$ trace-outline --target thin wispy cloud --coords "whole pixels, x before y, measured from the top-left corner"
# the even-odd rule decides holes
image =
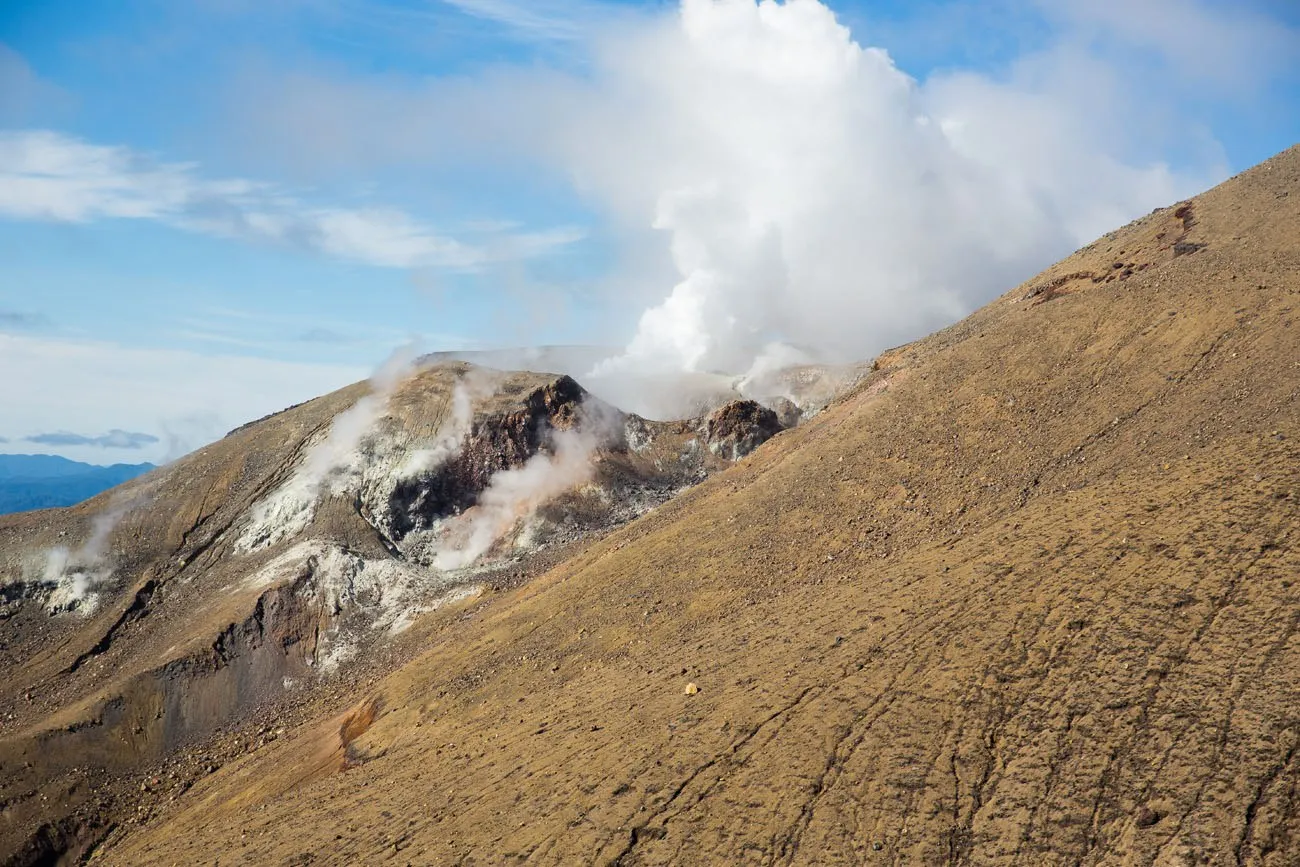
[[[50,446],[88,446],[109,449],[138,450],[160,442],[159,437],[146,433],[114,429],[102,435],[90,436],[64,431],[37,434],[23,438],[27,442]]]
[[[1124,0],[1091,0],[1087,3],[1064,3],[1034,0],[1034,4],[1053,20],[1063,22],[1072,38],[1118,46],[1120,52],[1151,51],[1193,86],[1210,85],[1235,95],[1243,88],[1256,88],[1280,73],[1293,70],[1300,47],[1300,29],[1242,4],[1218,4],[1201,0],[1146,0],[1140,4]]]
[[[29,375],[0,377],[0,406],[22,408],[21,416],[6,415],[7,428],[20,424],[28,431],[59,433],[78,432],[90,439],[103,430],[152,430],[164,441],[131,452],[155,463],[211,441],[240,424],[364,378],[368,366],[290,361],[240,354],[125,345],[105,341],[60,339],[0,334],[0,370],[23,371]],[[46,445],[52,451],[86,460],[100,449],[92,445]],[[173,440],[180,436],[187,448],[180,451]],[[125,382],[139,387],[122,388]],[[94,426],[86,432],[87,420]]]
[[[58,116],[74,105],[75,101],[67,92],[36,75],[24,58],[7,45],[0,43],[0,122],[8,125],[31,124],[37,116]]]
[[[295,336],[277,338],[249,336],[234,332],[188,327],[172,331],[171,336],[184,343],[212,348],[227,348],[235,350],[251,350],[259,354],[277,356],[291,352],[295,343],[303,348],[352,347],[365,347],[382,348],[391,346],[393,339],[363,339],[359,337],[349,337],[341,332],[330,329],[313,329]],[[394,339],[400,339],[401,335],[397,335]]]
[[[183,341],[216,346],[242,347],[273,355],[294,354],[295,349],[304,350],[339,348],[370,348],[381,350],[414,338],[410,331],[375,327],[325,318],[315,320],[315,324],[304,323],[303,317],[217,307],[208,307],[198,311],[202,315],[180,317],[174,320],[175,329],[170,332],[171,336]],[[454,335],[438,335],[436,342],[450,341],[458,344],[462,339]]]
[[[124,147],[91,144],[50,130],[0,132],[0,216],[23,220],[82,223],[102,219],[138,219],[155,221],[194,232],[288,246],[336,258],[393,268],[439,268],[472,271],[500,262],[540,256],[584,238],[582,229],[561,227],[529,232],[500,233],[468,243],[441,233],[404,212],[393,208],[345,208],[311,205],[273,185],[242,179],[204,179],[194,163],[163,163]]]
[[[26,330],[47,327],[50,323],[49,318],[41,314],[10,310],[0,310],[0,330],[6,328]]]
[[[593,24],[611,14],[610,7],[604,4],[577,2],[554,2],[550,0],[532,0],[526,3],[513,0],[441,0],[444,4],[468,15],[502,25],[519,35],[533,40],[564,42],[578,41],[587,37]]]
[[[190,328],[184,328],[173,333],[175,337],[185,341],[207,344],[213,344],[267,351],[275,348],[275,344],[265,341],[252,339],[233,334]]]

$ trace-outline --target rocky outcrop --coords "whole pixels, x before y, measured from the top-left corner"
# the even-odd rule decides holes
[[[253,717],[303,705],[352,683],[404,641],[402,635],[422,614],[522,580],[563,553],[649,511],[727,464],[731,454],[757,444],[754,431],[732,424],[731,445],[717,453],[700,447],[699,420],[656,422],[625,414],[591,396],[569,376],[492,371],[456,364],[419,368],[390,393],[376,395],[364,382],[242,427],[216,443],[118,491],[72,509],[0,518],[0,727],[0,858],[51,864],[90,845],[134,808],[123,781],[201,749],[252,724]],[[564,431],[579,437],[590,472],[560,494],[528,501],[490,549],[468,569],[438,566],[437,556],[457,518],[472,519],[495,476],[564,453]],[[364,431],[342,448],[333,428],[363,405],[372,410]],[[51,551],[90,575],[50,578]],[[83,591],[73,604],[53,604],[73,585]],[[416,455],[431,455],[426,469],[411,471]]]
[[[521,408],[475,419],[457,454],[442,464],[412,477],[400,480],[392,490],[387,506],[393,537],[399,540],[413,532],[427,530],[435,521],[461,512],[473,505],[496,473],[521,466],[540,451],[550,450],[553,431],[571,429],[579,422],[588,393],[571,377],[561,376],[549,384],[535,389],[525,397]]]
[[[735,461],[748,454],[783,429],[776,412],[752,400],[736,400],[718,408],[705,419],[703,430],[706,445],[712,453],[727,460]]]
[[[97,865],[254,862],[622,864],[1287,865],[1300,863],[1300,615],[1300,434],[1295,357],[1300,149],[1197,200],[1194,241],[1208,246],[1107,283],[1075,280],[1051,303],[1020,302],[1031,286],[1135,261],[1175,215],[1161,211],[1075,255],[955,326],[889,354],[860,388],[722,475],[580,553],[522,591],[498,595],[423,642],[422,658],[348,697],[350,707],[376,696],[383,710],[340,734],[337,708],[212,776],[157,819],[106,845]],[[312,754],[341,744],[362,765],[297,785]],[[638,458],[673,460],[674,442],[652,431]],[[687,433],[704,459],[714,459],[697,424]]]
[[[791,399],[784,397],[777,397],[765,402],[765,405],[775,413],[778,421],[783,430],[797,426],[804,418],[804,411]]]

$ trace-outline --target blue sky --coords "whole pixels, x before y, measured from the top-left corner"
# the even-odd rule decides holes
[[[10,0],[0,8],[0,189],[0,309],[0,364],[6,365],[0,451],[51,451],[97,462],[170,458],[248,419],[363,376],[398,345],[414,340],[426,350],[548,343],[646,344],[644,313],[690,276],[655,215],[669,191],[652,185],[660,168],[633,162],[591,168],[593,150],[630,100],[656,112],[681,89],[646,83],[617,58],[642,52],[656,64],[676,62],[674,44],[644,35],[677,26],[677,3],[586,0],[291,0],[272,4],[243,0]],[[832,2],[830,8],[859,45],[884,47],[937,120],[985,110],[1015,136],[1024,125],[1088,118],[1101,142],[1070,157],[1164,173],[1147,197],[1194,191],[1300,141],[1300,8],[1290,1],[1235,3],[1183,0]],[[957,286],[879,336],[881,342],[962,314],[1019,271],[1065,252],[1086,227],[1045,239],[972,291]],[[132,449],[50,445],[27,439],[61,431],[93,439],[116,429],[150,434],[159,442]],[[776,336],[806,347],[821,331],[776,334],[771,318],[753,323],[749,342]],[[1118,218],[1148,201],[1120,197],[1095,203],[1099,220]],[[688,355],[714,367],[750,363],[749,349]],[[686,142],[693,108],[665,110]],[[800,38],[793,19],[776,23],[790,39]]]

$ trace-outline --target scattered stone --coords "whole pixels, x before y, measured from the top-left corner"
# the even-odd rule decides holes
[[[1147,828],[1155,825],[1163,818],[1163,814],[1144,804],[1138,808],[1134,816],[1134,820],[1137,827],[1142,828]]]
[[[689,682],[685,687],[684,694],[689,696],[696,695],[699,691],[699,687],[693,682]]]

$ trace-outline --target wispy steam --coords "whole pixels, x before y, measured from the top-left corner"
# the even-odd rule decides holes
[[[494,393],[501,378],[501,372],[485,368],[473,367],[457,380],[453,387],[449,414],[442,423],[433,441],[427,445],[412,452],[398,469],[396,475],[398,479],[410,478],[438,467],[458,454],[463,443],[471,428],[474,403],[489,398]]]
[[[455,570],[471,565],[514,525],[547,501],[591,479],[593,472],[591,458],[599,441],[594,432],[575,430],[554,432],[552,439],[554,452],[534,454],[522,467],[498,472],[493,476],[474,507],[450,523],[432,564],[440,570]]]
[[[176,415],[159,421],[158,425],[167,447],[159,463],[166,464],[185,456],[203,444],[220,438],[225,429],[221,424],[219,417],[214,412],[196,412]]]
[[[143,502],[144,497],[135,497],[113,503],[108,509],[96,515],[92,523],[91,534],[85,543],[73,550],[60,546],[46,551],[40,578],[41,583],[54,586],[46,606],[51,612],[70,611],[86,614],[92,613],[98,602],[97,588],[108,582],[114,574],[109,547],[112,532],[124,517]]]
[[[310,448],[291,480],[253,507],[249,526],[239,540],[238,547],[245,552],[261,549],[301,532],[309,525],[314,517],[317,502],[325,489],[340,493],[357,483],[364,468],[360,446],[386,412],[390,397],[409,372],[417,353],[412,345],[397,349],[370,379],[371,391],[348,409],[336,416],[326,437]]]
[[[595,473],[594,458],[600,446],[625,439],[627,418],[619,409],[589,396],[582,404],[577,424],[571,429],[549,431],[549,446],[529,458],[523,465],[494,473],[472,507],[435,530],[428,553],[421,558],[440,570],[454,570],[473,565],[520,522],[529,518],[545,503],[591,480]]]

